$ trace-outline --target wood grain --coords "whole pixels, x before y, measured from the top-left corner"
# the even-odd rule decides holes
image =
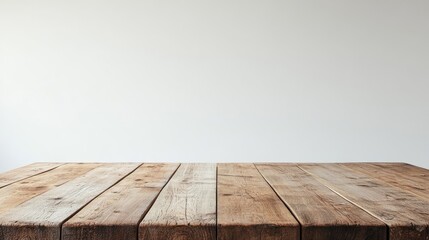
[[[425,240],[429,239],[429,202],[425,201],[411,193],[402,190],[370,176],[354,170],[340,164],[299,164],[299,167],[316,177],[320,181],[331,189],[387,224],[389,228],[389,240],[407,240],[411,239],[418,240]]]
[[[429,170],[402,163],[275,164],[262,163],[256,164],[164,164],[90,163],[58,163],[52,164],[38,163],[0,174],[0,240],[52,240],[70,240],[175,239],[218,239],[225,240],[284,239],[325,240],[330,239],[403,240],[407,239],[429,240]]]
[[[13,183],[44,172],[51,170],[63,164],[64,163],[35,163],[28,165],[15,169],[5,172],[0,174],[0,188],[8,185]]]
[[[174,240],[195,239],[197,240],[216,239],[216,164],[182,164],[168,183],[164,188],[151,208],[144,218],[140,225],[139,232],[139,239],[149,240],[170,239]]]
[[[218,204],[218,217],[217,221],[218,231],[218,239],[225,240],[241,240],[266,239],[275,240],[279,239],[290,240],[295,240],[300,238],[300,228],[298,223],[284,204],[260,174],[253,164],[218,164],[218,190],[217,194]]]
[[[403,163],[347,163],[342,165],[346,166],[352,169],[369,175],[373,177],[383,181],[391,185],[412,193],[423,198],[424,199],[429,201],[429,170],[411,165]]]
[[[65,164],[44,173],[33,176],[4,187],[0,189],[0,213],[12,208],[36,196],[48,191],[61,185],[99,166],[99,164],[85,164],[74,163],[70,164]]]
[[[33,240],[37,239],[56,240],[60,239],[61,231],[61,224],[86,204],[105,190],[117,182],[136,168],[139,164],[104,164],[74,179],[56,188],[50,190],[0,214],[0,239],[20,239]]]
[[[62,230],[62,240],[88,239],[95,240],[118,239],[137,239],[138,235],[138,226],[142,218],[149,209],[154,200],[180,164],[144,164],[117,184],[103,193],[86,206],[64,224]]]
[[[343,239],[353,240],[370,239],[387,239],[386,233],[387,233],[386,225],[381,221],[370,215],[358,207],[352,204],[319,182],[309,174],[298,168],[296,164],[256,164],[256,166],[267,181],[273,188],[301,224],[301,240],[320,240]]]

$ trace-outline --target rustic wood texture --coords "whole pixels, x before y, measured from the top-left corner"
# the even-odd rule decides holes
[[[0,188],[8,185],[18,181],[50,170],[62,165],[61,163],[35,163],[15,169],[2,173],[0,173]]]
[[[161,240],[167,239],[180,240],[184,239],[257,240],[297,239],[310,240],[360,240],[429,240],[429,170],[402,163],[347,163],[325,164],[275,163],[242,164],[115,163],[38,163],[0,174],[0,240],[127,240],[138,239]]]
[[[68,164],[62,165],[43,174],[39,174],[25,179],[4,187],[0,189],[0,213],[12,208],[34,197],[59,186],[99,166],[99,164],[81,164],[77,163],[75,164]]]
[[[138,231],[138,226],[142,218],[158,195],[161,190],[179,166],[179,164],[144,164],[136,170],[114,186],[106,191],[95,199],[84,208],[65,223],[62,229],[62,240],[88,239],[95,240],[118,239],[137,239]]]
[[[216,164],[182,164],[166,186],[164,188],[151,208],[144,218],[140,225],[139,232],[139,239],[145,240],[160,239],[184,240],[185,239],[208,240],[216,239]]]
[[[403,163],[375,163],[371,164],[347,163],[348,164],[341,164],[354,170],[365,173],[373,177],[383,181],[391,185],[402,189],[410,192],[425,199],[425,200],[429,200],[429,170],[411,165]]]
[[[44,239],[48,240],[52,239],[59,240],[61,235],[61,224],[73,214],[98,195],[135,169],[139,164],[105,164],[90,171],[56,188],[50,190],[0,214],[0,239]]]
[[[253,164],[218,164],[218,188],[217,192],[218,208],[217,220],[218,230],[218,239],[227,240],[234,240],[273,239],[295,240],[300,238],[300,229],[299,224],[277,195],[260,174]]]
[[[257,168],[283,201],[289,208],[297,219],[301,224],[301,239],[306,240],[321,240],[344,239],[352,240],[371,239],[387,239],[386,233],[387,231],[385,224],[358,207],[349,202],[316,180],[314,177],[300,169],[296,164],[256,164]]]
[[[341,164],[298,164],[301,168],[314,176],[320,181],[343,197],[381,220],[387,224],[389,228],[389,240],[407,240],[411,239],[418,240],[425,240],[429,239],[429,202],[422,199],[413,194],[390,185],[371,176],[358,171],[353,170]]]

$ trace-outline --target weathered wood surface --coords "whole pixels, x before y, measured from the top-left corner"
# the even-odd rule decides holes
[[[217,221],[218,227],[218,239],[241,239],[245,240],[262,239],[277,239],[294,240],[299,239],[299,233],[300,229],[299,224],[294,217],[260,174],[253,164],[218,164],[218,193],[217,191],[218,207]]]
[[[55,168],[63,164],[60,163],[35,163],[15,169],[5,172],[0,174],[0,188],[8,185],[18,181],[35,175],[40,174]]]
[[[62,230],[62,240],[87,239],[97,240],[114,239],[137,239],[137,232],[139,223],[161,190],[179,166],[179,164],[144,164],[120,182],[106,191],[91,202],[64,224]]]
[[[105,164],[90,171],[56,188],[50,190],[0,214],[0,239],[60,239],[61,233],[61,224],[78,210],[109,187],[113,185],[132,171],[139,166],[136,164]]]
[[[86,164],[73,163],[69,164],[65,164],[43,174],[39,174],[25,179],[4,187],[0,189],[0,213],[12,208],[34,197],[59,186],[99,166],[99,164]]]
[[[391,185],[402,189],[410,192],[427,200],[429,200],[429,170],[413,166],[408,164],[402,163],[397,164],[387,163],[361,164],[355,163],[341,164],[354,170],[365,173],[373,177],[383,181]]]
[[[0,240],[87,240],[188,239],[220,239],[224,240],[283,239],[326,240],[330,239],[403,240],[429,240],[429,170],[402,163],[289,164],[285,163],[232,164],[92,163],[37,163],[0,174]]]
[[[386,239],[386,225],[381,221],[370,215],[365,211],[349,202],[319,182],[312,176],[301,169],[295,164],[257,164],[256,166],[264,177],[292,212],[301,224],[301,239],[306,240],[321,240],[344,239],[352,240],[371,239]]]
[[[139,239],[192,239],[207,240],[216,239],[216,164],[182,164],[158,197],[157,200],[146,215],[140,225],[139,232]]]
[[[425,201],[417,196],[399,188],[392,186],[369,175],[352,169],[340,164],[299,164],[300,168],[310,173],[331,189],[339,194],[343,197],[381,220],[387,224],[389,228],[389,240],[407,240],[411,239],[418,240],[425,240],[429,239],[429,201]]]

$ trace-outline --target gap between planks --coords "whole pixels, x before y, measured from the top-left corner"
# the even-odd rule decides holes
[[[370,239],[386,239],[386,225],[381,221],[349,202],[321,183],[317,181],[314,177],[297,167],[297,164],[270,164],[258,163],[257,167],[262,175],[299,222],[301,227],[301,239],[347,239],[351,240]]]
[[[405,190],[393,186],[370,175],[349,168],[338,164],[299,164],[301,168],[315,176],[322,182],[334,191],[377,218],[383,221],[388,227],[389,235],[389,239],[394,240],[406,240],[410,239],[421,240],[427,240],[429,237],[429,202]]]
[[[35,163],[18,168],[10,170],[6,172],[0,174],[0,189],[4,187],[8,186],[12,184],[29,178],[35,176],[48,172],[63,165],[68,164],[66,163],[47,163],[41,162],[39,163]]]
[[[81,239],[91,239],[95,240],[114,239],[130,239],[137,238],[138,234],[138,225],[147,212],[151,207],[161,191],[177,170],[180,164],[176,163],[165,164],[161,163],[156,164],[150,163],[146,163],[141,165],[119,182],[94,199],[92,202],[87,204],[81,211],[76,214],[65,223],[62,228],[64,240]],[[122,208],[124,204],[128,205],[126,209]]]
[[[113,185],[141,164],[125,164],[104,164],[60,186],[31,199],[7,211],[0,214],[0,219],[1,223],[0,230],[0,238],[9,239],[13,238],[46,239],[60,239],[61,233],[61,226],[65,219],[72,215],[84,205],[109,187]],[[33,206],[44,206],[43,208]]]
[[[62,240],[63,238],[63,227],[64,223],[65,223],[79,212],[97,198],[104,193],[110,189],[118,183],[134,172],[145,163],[142,163],[140,164],[130,172],[122,177],[109,187],[105,189],[105,190],[101,192],[96,196],[83,205],[72,214],[68,217],[63,220],[60,225],[60,238],[58,239]]]

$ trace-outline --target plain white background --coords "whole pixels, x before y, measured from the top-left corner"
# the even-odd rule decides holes
[[[217,162],[285,161],[290,162],[377,161],[402,161],[429,168],[429,0],[329,0],[325,1],[243,0],[116,0],[33,1],[13,0],[0,0],[0,172],[35,161],[146,161]]]

